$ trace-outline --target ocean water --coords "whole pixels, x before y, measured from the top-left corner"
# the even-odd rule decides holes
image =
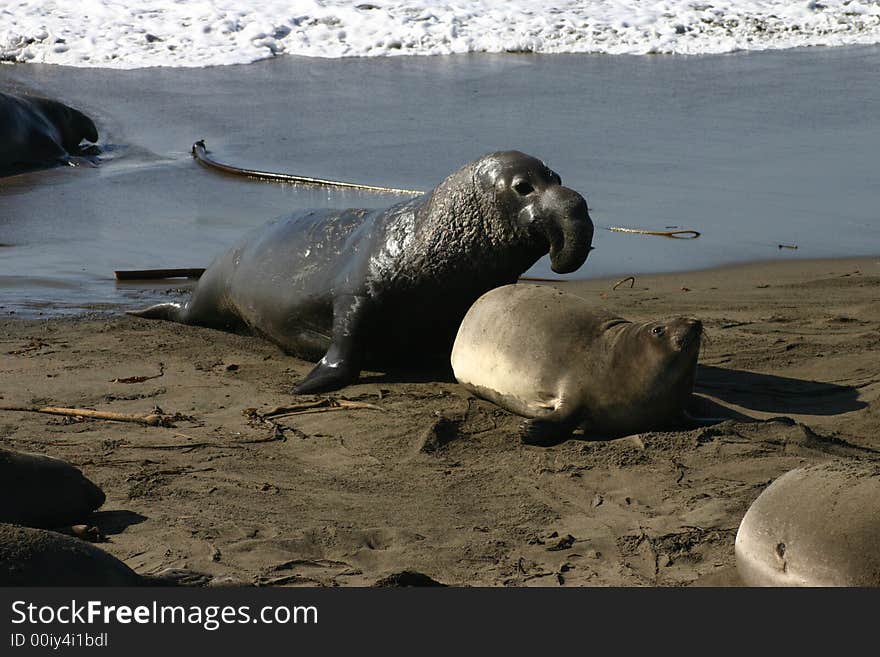
[[[257,14],[240,14],[238,37],[220,37],[221,30],[202,31],[206,43],[186,45],[184,23],[225,10],[222,2],[154,3],[134,23],[125,3],[91,1],[76,6],[21,0],[0,6],[0,57],[25,63],[0,65],[0,89],[55,96],[89,113],[98,123],[104,153],[97,167],[55,168],[0,179],[0,315],[29,316],[137,306],[179,295],[182,284],[116,284],[112,270],[206,266],[249,229],[277,215],[311,207],[383,207],[402,199],[398,196],[261,183],[227,177],[201,168],[189,155],[193,142],[204,138],[216,158],[243,166],[405,188],[429,189],[462,164],[493,150],[518,149],[542,158],[587,199],[597,228],[594,252],[574,277],[623,276],[662,271],[683,271],[756,260],[879,255],[880,46],[780,49],[812,34],[830,43],[854,43],[870,35],[879,3],[715,3],[559,2],[538,17],[523,3],[460,3],[455,12],[431,5],[433,16],[453,22],[462,41],[447,40],[442,47],[475,52],[427,57],[362,56],[446,52],[427,36],[414,47],[368,48],[372,32],[360,23],[343,42],[300,16],[337,13],[341,20],[373,20],[389,33],[415,21],[417,3],[374,3],[379,9],[331,3],[262,3],[261,15],[305,27],[285,33],[277,57],[251,49],[252,40],[236,41]],[[726,54],[623,56],[604,54],[539,54],[542,50],[587,48],[586,32],[566,46],[552,40],[515,45],[506,30],[576,19],[617,21],[622,31],[607,31],[607,44],[633,26],[721,10],[744,17],[749,10],[789,23],[779,34],[764,28],[738,45],[705,37],[708,23],[693,18],[690,43],[677,29],[667,51],[741,50]],[[611,226],[664,230],[670,226],[701,231],[698,240],[677,240],[609,232]],[[647,29],[624,52],[660,52]],[[528,274],[551,276],[546,257]],[[71,47],[50,55],[50,36]],[[15,39],[42,25],[48,36],[23,36],[14,48]],[[181,40],[179,48],[157,48],[172,35]],[[201,55],[215,63],[250,62],[201,68]],[[67,29],[88,31],[78,38],[57,36]],[[834,16],[833,27],[806,29]],[[129,44],[121,35],[143,35]]]
[[[262,0],[258,3],[242,3],[236,0],[155,0],[149,3],[114,0],[11,0],[0,4],[0,60],[126,69],[153,66],[201,66],[248,63],[285,54],[315,57],[331,57],[497,53],[708,54],[797,47],[880,43],[880,4],[875,0],[678,0],[554,0],[550,4],[523,0],[475,0],[454,2],[419,0],[376,0],[372,2],[343,2],[336,0]]]

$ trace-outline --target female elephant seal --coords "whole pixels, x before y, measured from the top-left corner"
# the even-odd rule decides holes
[[[103,491],[83,475],[81,471],[69,463],[52,457],[35,454],[23,453],[0,449],[0,521],[36,527],[59,527],[80,521],[102,505],[106,499]]]
[[[794,469],[782,475],[763,491],[749,508],[740,525],[735,542],[737,569],[748,586],[819,586],[876,587],[880,585],[880,465],[853,461],[835,461],[807,467]]]
[[[95,143],[98,139],[97,130],[92,120],[81,112],[57,101],[44,98],[0,93],[0,170],[26,166],[54,164],[69,161],[69,157],[80,153],[80,143],[84,140]]]
[[[426,195],[379,211],[360,209],[306,211],[278,219],[254,231],[208,268],[187,304],[163,303],[132,314],[230,330],[249,330],[271,340],[293,355],[320,362],[294,390],[297,394],[338,389],[356,380],[363,365],[372,363],[381,368],[395,362],[409,363],[423,356],[441,354],[447,359],[456,331],[469,306],[488,289],[513,282],[549,250],[553,270],[562,273],[574,271],[587,259],[594,230],[583,196],[561,185],[559,176],[538,159],[516,151],[494,152],[459,169]]]
[[[599,435],[623,435],[673,426],[682,421],[683,409],[692,391],[702,330],[699,320],[679,318],[666,322],[634,323],[595,308],[584,299],[551,287],[535,285],[508,285],[491,291],[482,296],[466,314],[455,341],[451,360],[456,379],[476,394],[518,414],[533,418],[523,425],[523,442],[530,444],[550,444],[567,438],[579,426]]]

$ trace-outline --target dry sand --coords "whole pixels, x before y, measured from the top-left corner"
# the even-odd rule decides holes
[[[702,349],[694,407],[699,414],[732,418],[713,427],[689,431],[644,434],[608,441],[572,440],[551,448],[522,446],[514,433],[521,419],[473,397],[454,382],[429,374],[410,380],[373,374],[332,397],[368,402],[382,408],[325,412],[278,418],[278,429],[243,412],[318,398],[290,396],[290,385],[308,372],[311,364],[288,357],[264,341],[199,328],[106,315],[42,320],[4,320],[0,327],[0,405],[47,404],[146,414],[157,405],[166,413],[190,416],[167,428],[0,411],[0,446],[61,456],[80,467],[107,492],[106,506],[91,519],[110,536],[103,547],[145,575],[169,567],[187,567],[236,581],[298,585],[369,585],[392,573],[412,569],[452,585],[623,586],[735,583],[733,545],[736,529],[749,504],[773,478],[796,466],[838,458],[880,461],[880,258],[752,265],[701,272],[638,277],[632,290],[604,279],[564,284],[565,288],[634,320],[689,314],[704,320],[710,340]],[[113,382],[119,378],[157,375],[139,383]]]

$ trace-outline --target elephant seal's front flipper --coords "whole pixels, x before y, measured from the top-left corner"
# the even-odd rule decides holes
[[[563,442],[571,437],[572,433],[580,426],[584,424],[584,419],[579,408],[575,405],[562,402],[552,413],[539,417],[532,418],[522,423],[521,428],[521,440],[523,444],[542,446],[551,446]]]
[[[327,352],[301,383],[294,388],[293,394],[307,394],[323,392],[339,389],[356,381],[361,370],[363,355],[358,348],[358,333],[362,328],[368,317],[370,302],[366,296],[356,295],[339,296],[334,302],[334,312],[332,332],[333,339]]]

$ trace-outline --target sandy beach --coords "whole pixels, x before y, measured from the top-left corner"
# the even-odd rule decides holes
[[[145,576],[180,567],[208,574],[218,585],[361,586],[392,582],[399,572],[416,572],[454,586],[737,586],[733,537],[748,506],[772,480],[794,467],[837,458],[880,462],[880,228],[877,216],[880,87],[874,83],[880,58],[880,17],[874,4],[782,3],[568,3],[534,12],[527,3],[421,6],[421,0],[362,4],[266,2],[253,12],[225,9],[225,2],[161,3],[142,12],[95,0],[103,23],[26,0],[16,7],[15,28],[0,31],[0,90],[54,97],[91,115],[99,131],[98,159],[0,178],[0,407],[71,407],[133,415],[162,414],[169,427],[0,409],[0,447],[58,456],[78,466],[107,493],[107,502],[88,520],[109,538],[101,546]],[[517,436],[521,419],[473,396],[455,382],[449,369],[365,373],[359,383],[327,396],[292,396],[291,389],[313,367],[261,339],[126,316],[125,310],[185,297],[194,282],[117,282],[113,270],[206,267],[246,232],[272,218],[307,208],[384,208],[409,196],[257,182],[209,171],[191,158],[191,145],[202,138],[218,160],[244,167],[427,191],[462,165],[492,151],[516,149],[540,158],[586,199],[596,230],[586,265],[552,283],[634,321],[693,316],[707,327],[690,413],[719,421],[703,428],[604,439],[587,433],[553,447],[522,446]],[[696,239],[669,239],[614,231],[612,227],[691,231]],[[553,277],[545,257],[526,272],[531,277]]]
[[[702,319],[707,329],[692,408],[697,415],[730,418],[712,427],[597,441],[586,435],[551,448],[521,446],[515,435],[520,419],[470,395],[444,372],[376,373],[330,397],[365,403],[372,407],[326,411],[261,420],[253,412],[322,398],[290,396],[289,390],[311,367],[261,340],[204,329],[106,314],[36,320],[7,318],[0,325],[0,404],[69,406],[139,414],[158,408],[178,418],[170,428],[0,411],[0,446],[51,454],[74,463],[107,492],[107,504],[90,520],[110,537],[102,546],[142,574],[184,566],[213,575],[218,582],[332,586],[369,585],[400,570],[418,571],[446,584],[466,586],[669,586],[737,583],[732,549],[736,529],[749,504],[773,478],[798,465],[839,458],[880,460],[880,258],[755,264],[687,273],[637,276],[633,288],[613,286],[617,278],[562,283],[564,288],[635,321],[682,314]]]

